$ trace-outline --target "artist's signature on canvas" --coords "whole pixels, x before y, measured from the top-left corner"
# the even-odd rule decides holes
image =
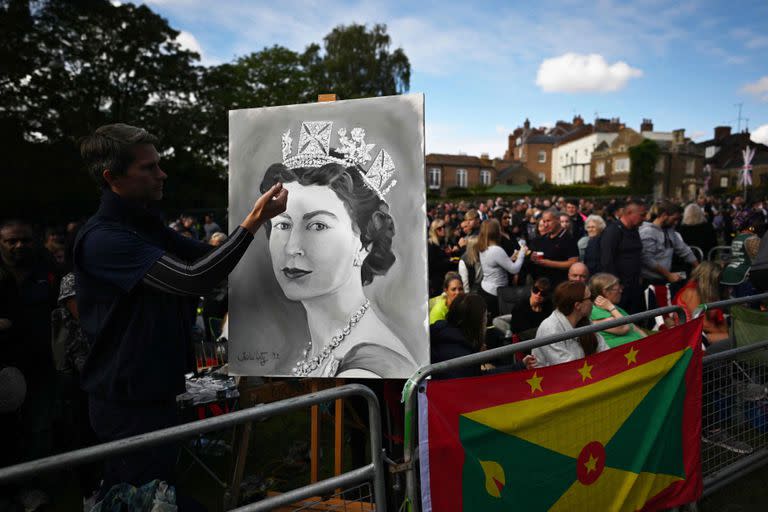
[[[237,360],[241,362],[246,361],[255,361],[261,366],[265,366],[268,362],[272,361],[276,361],[280,359],[280,354],[276,352],[261,351],[253,352],[248,351],[244,351],[237,356]]]

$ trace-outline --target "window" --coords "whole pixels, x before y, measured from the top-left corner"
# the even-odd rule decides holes
[[[715,146],[708,146],[705,150],[705,158],[710,158],[714,156],[719,150],[719,147]]]
[[[441,185],[441,168],[429,168],[429,189],[439,189]]]
[[[686,169],[685,173],[686,175],[691,176],[695,174],[695,161],[692,159],[688,159],[686,162]]]
[[[545,174],[543,173],[538,173],[538,178],[540,183],[544,183],[546,178]],[[768,178],[768,175],[764,175],[762,176],[767,176]]]
[[[728,186],[728,177],[721,177],[720,180],[720,187],[723,188],[727,188]]]
[[[630,162],[629,158],[616,158],[614,165],[614,172],[619,173],[625,172],[629,172],[630,168]]]
[[[484,186],[490,186],[491,184],[491,172],[488,170],[484,169],[480,171],[480,176],[481,184]]]
[[[540,150],[538,153],[538,162],[541,163],[546,163],[546,151],[544,150]]]
[[[456,183],[458,187],[463,188],[467,188],[467,171],[464,169],[457,169],[456,174]]]
[[[605,161],[598,161],[596,165],[596,176],[601,176],[605,175]]]

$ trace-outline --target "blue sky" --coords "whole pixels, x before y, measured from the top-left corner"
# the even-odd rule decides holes
[[[277,43],[300,52],[310,42],[318,42],[337,25],[353,23],[386,23],[395,47],[402,47],[412,63],[411,91],[426,94],[427,152],[503,155],[509,133],[528,116],[534,126],[545,125],[580,114],[588,123],[596,116],[617,117],[636,130],[643,118],[651,118],[659,132],[685,128],[687,135],[699,141],[711,138],[714,126],[724,124],[737,128],[738,102],[754,139],[768,144],[768,1],[694,1],[644,0],[632,2],[554,0],[522,1],[389,1],[297,0],[267,1],[229,0],[146,0],[147,4],[182,32],[181,43],[200,52],[205,64],[221,63]]]

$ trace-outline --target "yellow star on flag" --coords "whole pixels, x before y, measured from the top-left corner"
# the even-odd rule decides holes
[[[591,453],[589,458],[584,464],[587,469],[588,474],[589,473],[596,470],[596,466],[598,461],[597,457],[596,459]]]
[[[591,371],[593,367],[593,365],[588,365],[587,361],[585,359],[584,365],[580,368],[577,370],[582,377],[582,382],[584,382],[587,378],[592,379]]]
[[[543,391],[541,384],[543,377],[538,377],[537,372],[530,378],[525,381],[531,386],[531,393],[533,394],[536,390]]]
[[[637,362],[636,358],[639,351],[637,349],[636,351],[634,347],[631,347],[629,351],[625,354],[624,355],[627,360],[627,362],[628,366],[632,364],[633,363],[637,364]]]

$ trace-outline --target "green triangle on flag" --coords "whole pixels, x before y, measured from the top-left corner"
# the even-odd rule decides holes
[[[459,436],[466,455],[462,475],[463,510],[470,511],[547,510],[576,480],[576,460],[535,444],[507,434],[460,415],[459,420]]]

